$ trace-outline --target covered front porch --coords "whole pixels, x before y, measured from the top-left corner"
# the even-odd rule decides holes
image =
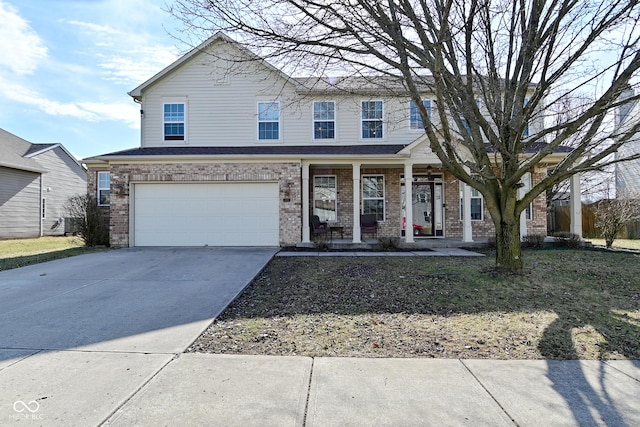
[[[493,224],[479,193],[443,170],[442,165],[434,155],[423,152],[420,159],[410,154],[404,158],[341,160],[303,160],[301,164],[302,236],[299,246],[308,247],[317,242],[322,242],[336,249],[380,246],[391,240],[400,247],[428,248],[433,247],[472,247],[483,246],[494,234]],[[546,199],[541,195],[520,218],[520,236],[546,234]],[[571,199],[572,211],[571,232],[582,236],[580,188],[579,175],[571,179]],[[361,214],[377,214],[378,231],[372,235],[362,235]],[[316,236],[312,225],[314,215],[329,228],[328,232]],[[545,174],[547,170],[541,169],[531,173],[529,185],[535,185]]]
[[[457,179],[443,170],[436,158],[430,162],[414,163],[413,161],[361,162],[336,161],[324,163],[309,161],[302,161],[302,237],[301,246],[307,246],[318,239],[355,245],[372,242],[365,237],[395,239],[407,244],[429,240],[455,239],[470,243],[474,241],[472,219],[483,214],[476,212],[472,215],[471,192],[467,185],[461,186]],[[362,235],[361,218],[363,214],[376,215],[378,229],[372,236]],[[313,216],[331,231],[320,236],[315,233]]]

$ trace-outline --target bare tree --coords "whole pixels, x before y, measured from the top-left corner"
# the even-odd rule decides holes
[[[189,34],[207,35],[221,30],[292,75],[317,73],[367,76],[368,82],[409,95],[419,108],[431,148],[447,171],[482,193],[496,230],[497,265],[516,270],[522,267],[519,230],[519,215],[540,193],[575,174],[599,169],[614,161],[611,155],[639,129],[634,125],[618,135],[611,125],[610,113],[624,102],[635,102],[637,96],[621,100],[620,93],[634,79],[640,66],[637,25],[640,6],[635,0],[353,0],[177,0],[169,11],[183,21]],[[537,167],[544,169],[550,156],[554,156],[570,140],[571,148],[557,165],[521,198],[517,197],[523,175]],[[573,96],[589,100],[582,111],[562,122],[547,121],[552,107]],[[439,120],[430,121],[421,101],[425,93],[434,98]]]
[[[611,247],[617,236],[624,228],[630,222],[640,219],[640,197],[637,195],[630,195],[628,194],[616,199],[608,199],[599,201],[596,205],[595,211],[596,225],[605,241],[607,249]]]

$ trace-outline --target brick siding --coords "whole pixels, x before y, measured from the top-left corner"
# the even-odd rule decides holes
[[[279,241],[282,246],[295,245],[301,241],[302,213],[301,172],[300,163],[237,163],[123,164],[111,165],[110,168],[90,166],[88,176],[88,191],[95,195],[97,171],[111,171],[111,206],[102,208],[106,216],[109,216],[110,244],[116,247],[129,246],[129,204],[129,191],[131,183],[148,182],[279,182],[280,197]],[[404,173],[404,168],[361,168],[361,175],[383,175],[385,179],[385,220],[379,224],[378,237],[399,237],[401,233],[401,177]],[[312,212],[313,202],[313,177],[319,175],[337,175],[337,224],[344,227],[344,238],[352,239],[353,221],[353,184],[351,167],[337,168],[320,168],[311,166],[310,171],[309,187],[310,204],[307,208]],[[444,175],[444,216],[445,224],[444,237],[455,239],[462,237],[462,222],[460,216],[459,181],[449,173],[434,169],[430,173]],[[546,234],[546,201],[544,193],[534,201],[533,219],[527,222],[529,234]],[[494,237],[494,226],[485,207],[483,221],[472,221],[473,238]],[[532,173],[532,185],[537,184],[544,176],[544,171]],[[416,175],[428,173],[425,168],[413,168]]]

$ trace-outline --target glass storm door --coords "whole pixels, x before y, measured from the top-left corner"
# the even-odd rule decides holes
[[[431,237],[442,237],[444,233],[443,226],[443,187],[442,182],[437,182],[429,181],[416,177],[412,184],[412,199],[410,208],[412,209],[413,223],[410,228],[414,236]],[[403,183],[401,190],[402,196],[402,235],[406,233],[407,226],[406,222],[405,187]]]

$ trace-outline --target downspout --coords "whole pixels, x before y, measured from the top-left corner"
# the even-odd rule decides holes
[[[43,191],[43,173],[40,173],[39,180],[40,193],[39,204],[39,210],[38,214],[39,220],[39,237],[43,236],[43,199],[44,192]]]

